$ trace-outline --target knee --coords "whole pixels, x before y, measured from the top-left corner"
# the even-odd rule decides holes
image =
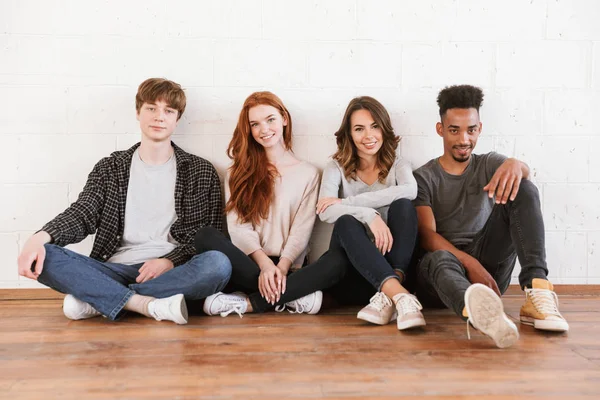
[[[414,206],[410,200],[404,198],[395,200],[391,203],[389,208],[388,215],[388,220],[400,220],[406,223],[413,223],[416,225],[417,221],[417,217],[416,210]]]
[[[350,215],[343,215],[335,221],[333,231],[337,233],[344,233],[356,226],[362,226],[361,222],[354,217]]]
[[[197,252],[200,252],[206,250],[206,247],[210,245],[214,239],[218,237],[224,235],[220,231],[215,228],[211,226],[207,226],[199,229],[195,235],[194,244]]]
[[[540,200],[539,195],[539,191],[534,183],[527,179],[523,179],[520,184],[518,192],[514,202],[519,201],[528,200],[537,202],[539,204]]]
[[[55,261],[60,257],[65,255],[64,249],[61,247],[54,244],[45,244],[44,247],[45,251],[44,268],[48,268],[47,267],[52,265],[54,260]]]
[[[223,253],[219,251],[212,250],[205,253],[203,255],[204,260],[202,269],[209,272],[214,278],[219,279],[226,281],[230,279],[232,272],[232,266],[230,261],[228,257]]]
[[[446,268],[454,266],[459,266],[460,264],[457,258],[450,252],[446,250],[436,250],[425,255],[421,263],[421,267],[426,269],[426,273],[431,277],[435,276],[438,271],[442,268]]]

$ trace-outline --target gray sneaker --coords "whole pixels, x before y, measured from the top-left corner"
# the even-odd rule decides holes
[[[426,324],[424,317],[421,311],[423,307],[414,295],[406,293],[401,293],[394,296],[393,300],[397,313],[397,326],[398,330],[403,330],[418,327],[425,326]]]
[[[374,324],[385,325],[396,319],[397,315],[396,310],[391,300],[382,292],[377,292],[370,300],[369,304],[359,311],[357,318]]]

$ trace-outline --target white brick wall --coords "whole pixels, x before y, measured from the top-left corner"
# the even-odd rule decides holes
[[[556,283],[600,283],[600,130],[597,120],[600,101],[600,5],[596,0],[446,0],[324,0],[122,1],[110,0],[94,3],[71,0],[0,0],[0,272],[0,287],[36,287],[35,283],[16,275],[16,255],[27,237],[76,198],[94,162],[114,150],[127,148],[140,138],[133,102],[137,85],[148,76],[164,76],[181,83],[187,89],[188,107],[174,138],[182,147],[213,162],[222,176],[230,160],[224,154],[244,99],[251,91],[267,89],[279,94],[291,111],[295,128],[295,152],[322,168],[335,148],[334,131],[338,128],[345,106],[354,95],[369,94],[381,100],[389,110],[397,132],[402,135],[401,152],[416,167],[442,152],[442,144],[434,129],[437,118],[435,95],[445,84],[466,83],[481,85],[487,94],[482,116],[484,127],[478,151],[496,150],[528,161],[540,190],[547,233],[548,263]],[[315,255],[325,250],[330,226],[318,223],[311,241]],[[72,248],[85,253],[91,249],[91,238]]]

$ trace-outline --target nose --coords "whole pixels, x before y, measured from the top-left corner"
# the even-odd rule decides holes
[[[155,120],[158,121],[163,121],[165,117],[165,113],[164,110],[160,109],[158,109],[155,114]]]
[[[265,134],[268,133],[269,129],[268,125],[266,123],[262,123],[260,126],[260,130],[261,134]]]
[[[470,143],[469,139],[469,135],[467,131],[466,130],[462,132],[461,133],[460,138],[460,142],[463,144],[468,144]]]

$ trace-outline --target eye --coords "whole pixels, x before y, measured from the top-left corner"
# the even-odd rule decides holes
[[[252,128],[254,128],[259,125],[256,123],[251,123],[250,126]]]
[[[450,129],[449,132],[453,134],[455,134],[459,131],[455,129],[454,129]]]
[[[172,114],[176,111],[169,109],[167,109],[166,112],[170,114]]]
[[[362,127],[358,127],[354,129],[356,133],[357,132],[360,132],[364,129]]]
[[[379,125],[375,124],[373,124],[372,127],[374,129],[378,129],[379,127]]]
[[[273,116],[271,119],[270,117],[267,121],[270,123],[274,122],[275,120],[275,119]]]
[[[154,111],[156,109],[153,107],[148,107],[146,108],[150,111]]]

